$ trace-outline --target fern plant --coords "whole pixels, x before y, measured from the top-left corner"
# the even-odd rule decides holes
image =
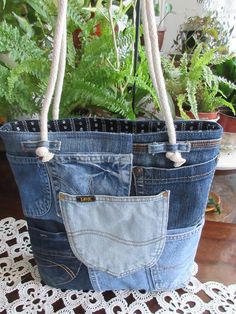
[[[108,6],[104,7],[101,1],[97,1],[97,7],[91,9],[88,1],[69,0],[67,23],[68,25],[67,64],[61,104],[61,117],[80,114],[83,109],[93,114],[94,108],[105,110],[109,115],[132,119],[139,114],[137,105],[135,113],[132,108],[132,86],[136,81],[137,93],[137,103],[144,97],[150,95],[158,108],[158,101],[155,95],[148,72],[147,62],[143,47],[140,46],[140,60],[137,76],[133,78],[133,52],[134,30],[131,20],[127,20],[127,24],[124,30],[116,32],[116,39],[119,58],[119,68],[116,67],[116,52],[114,48],[114,39],[112,35],[111,27],[107,12]],[[5,5],[0,1],[0,6],[4,7],[0,21],[0,115],[6,115],[8,119],[24,114],[31,115],[40,111],[43,96],[47,86],[49,75],[53,33],[55,26],[57,9],[55,0],[22,0],[4,1]],[[73,40],[73,34],[79,29],[81,44],[80,49],[76,49]],[[118,11],[114,21],[126,14],[127,8],[124,3],[118,7]],[[101,29],[101,34],[95,34],[94,29],[98,24]]]
[[[193,116],[198,119],[198,112],[214,112],[218,107],[223,105],[228,107],[235,113],[233,105],[229,102],[228,102],[226,97],[220,89],[220,83],[223,82],[232,89],[236,90],[236,85],[224,78],[213,73],[213,67],[224,62],[228,59],[232,59],[232,55],[218,55],[215,48],[210,48],[203,51],[203,45],[199,44],[191,55],[184,53],[181,58],[178,65],[176,65],[175,60],[171,60],[167,57],[163,58],[163,63],[166,80],[167,88],[176,103],[182,118],[187,119],[188,117],[186,110],[192,112]]]

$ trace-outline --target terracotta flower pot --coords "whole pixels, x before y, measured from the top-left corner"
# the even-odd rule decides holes
[[[2,116],[0,116],[0,124],[4,124],[6,122],[6,118]]]
[[[165,34],[166,30],[161,30],[163,31],[158,30],[157,32],[158,34],[158,38],[159,50],[161,50],[163,45],[164,39]],[[142,36],[140,40],[141,40],[141,45],[144,46],[144,37]]]
[[[220,111],[219,115],[220,117],[219,121],[218,121],[221,126],[223,127],[224,131],[225,132],[236,133],[236,116],[233,116],[229,115],[227,111],[225,112]]]
[[[160,30],[162,31],[158,30],[158,37],[159,49],[161,50],[163,45],[165,33],[167,31],[163,30]]]
[[[205,120],[218,121],[219,117],[219,112],[199,112],[198,115],[200,120]],[[188,111],[189,112],[186,112],[188,116],[192,119],[195,119],[194,114],[193,116],[192,112]]]

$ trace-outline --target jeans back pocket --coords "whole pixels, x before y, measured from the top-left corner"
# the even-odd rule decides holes
[[[70,244],[75,256],[87,266],[93,269],[103,271],[114,276],[121,277],[145,267],[150,267],[155,264],[162,251],[165,244],[165,239],[168,217],[169,192],[165,191],[156,196],[130,197],[102,196],[75,196],[64,193],[60,193],[59,199],[62,215]]]
[[[55,198],[57,202],[60,191],[61,192],[72,194],[87,195],[97,194],[98,195],[108,195],[127,196],[130,192],[132,172],[132,154],[110,154],[104,153],[74,154],[67,154],[55,155],[54,157],[47,165],[50,175]],[[57,215],[61,216],[60,211]]]

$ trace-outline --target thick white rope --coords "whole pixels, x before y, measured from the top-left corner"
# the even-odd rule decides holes
[[[41,147],[36,148],[36,154],[41,158],[43,162],[47,162],[53,158],[54,154],[50,153],[48,147],[46,146],[48,142],[48,115],[49,109],[52,99],[56,84],[57,80],[61,53],[62,47],[62,40],[64,32],[66,20],[67,10],[67,0],[58,0],[58,15],[57,19],[54,39],[53,48],[52,58],[52,62],[48,86],[42,107],[40,119],[40,127],[41,143]]]
[[[144,38],[146,50],[149,66],[149,70],[153,81],[153,85],[158,95],[164,117],[165,120],[170,144],[176,144],[176,133],[173,119],[168,101],[168,98],[163,74],[161,64],[161,59],[159,49],[157,31],[156,24],[155,20],[154,7],[153,1],[147,0],[143,0],[143,16]],[[182,158],[181,154],[178,152],[167,152],[166,157],[174,162],[174,166],[178,167],[185,163],[186,160]]]
[[[55,90],[54,97],[52,113],[52,117],[54,121],[55,120],[59,119],[59,112],[61,97],[62,92],[66,66],[66,62],[67,44],[67,29],[66,22],[65,20],[64,30],[62,40],[60,58],[59,64],[58,75]]]

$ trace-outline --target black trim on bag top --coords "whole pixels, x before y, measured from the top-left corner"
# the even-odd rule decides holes
[[[48,132],[54,132],[93,131],[101,132],[120,133],[130,133],[134,134],[145,133],[149,133],[162,131],[166,131],[166,126],[164,121],[156,120],[146,120],[134,121],[119,119],[88,118],[68,118],[64,119],[58,120],[53,120],[48,122]],[[181,121],[175,121],[175,125],[176,131],[202,131],[217,130],[221,128],[217,123],[209,121],[205,121],[195,120],[184,121],[180,120]],[[3,128],[4,131],[29,132],[40,132],[40,120],[24,120],[22,121],[14,121],[6,124]]]

